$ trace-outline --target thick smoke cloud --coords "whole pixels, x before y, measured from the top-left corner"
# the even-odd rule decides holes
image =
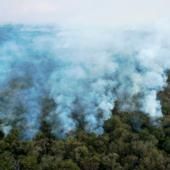
[[[48,27],[9,26],[1,26],[0,31],[0,109],[1,129],[7,134],[12,127],[22,128],[24,137],[31,138],[39,131],[41,120],[45,121],[51,125],[52,129],[52,133],[58,136],[64,136],[68,133],[75,130],[78,125],[80,120],[84,122],[85,129],[89,132],[94,132],[100,135],[103,131],[103,125],[104,121],[110,118],[115,102],[119,100],[119,110],[134,111],[140,111],[150,115],[153,119],[162,116],[160,102],[157,98],[157,93],[162,90],[166,86],[167,72],[170,67],[170,44],[168,31],[165,29],[158,29],[126,31],[87,29],[67,29],[56,27]],[[54,102],[53,108],[49,109],[48,113],[43,113],[44,101],[47,98]]]

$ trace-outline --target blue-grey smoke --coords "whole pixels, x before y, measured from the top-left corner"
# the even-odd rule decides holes
[[[132,31],[121,31],[89,29],[63,29],[55,27],[8,25],[0,26],[0,111],[1,129],[7,134],[13,126],[21,128],[25,137],[32,138],[39,131],[41,120],[47,121],[52,126],[52,132],[56,135],[64,136],[71,131],[74,131],[78,125],[78,121],[76,117],[80,117],[84,122],[87,131],[99,134],[103,132],[103,125],[104,121],[110,118],[115,102],[119,100],[120,106],[120,110],[134,111],[140,111],[150,115],[153,118],[162,116],[160,101],[157,98],[157,93],[165,87],[167,78],[166,72],[170,69],[170,41],[168,31],[164,30],[148,30],[142,31],[138,30]],[[50,110],[48,114],[43,115],[43,100],[47,97],[55,102],[55,109]]]

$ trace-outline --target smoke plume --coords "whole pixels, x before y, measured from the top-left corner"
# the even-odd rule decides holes
[[[1,128],[7,135],[13,126],[22,129],[23,135],[27,138],[33,138],[38,131],[42,120],[50,124],[52,128],[52,133],[58,136],[63,136],[72,131],[76,130],[80,119],[84,122],[86,131],[101,134],[103,131],[103,125],[104,121],[110,118],[116,101],[119,101],[119,109],[125,111],[140,111],[154,118],[162,116],[160,101],[157,98],[157,93],[162,90],[166,86],[167,72],[170,67],[170,41],[167,29],[129,30],[124,30],[120,31],[109,29],[66,29],[55,26],[54,27],[11,25],[5,25],[0,27],[0,114]],[[43,109],[43,104],[46,97],[54,102],[54,107],[44,114]]]

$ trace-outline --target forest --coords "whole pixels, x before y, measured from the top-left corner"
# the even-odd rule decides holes
[[[169,75],[168,85],[165,90],[159,93],[157,97],[161,100],[163,117],[153,120],[146,114],[139,112],[121,112],[118,108],[118,102],[112,113],[112,117],[104,122],[104,133],[101,135],[85,132],[81,126],[74,132],[70,133],[64,138],[57,138],[51,134],[50,126],[45,122],[41,122],[40,132],[31,140],[23,140],[20,136],[20,130],[14,127],[7,136],[1,130],[0,135],[0,170],[170,170],[170,77]],[[52,106],[52,101],[48,100],[44,103],[44,113],[48,113],[48,112]]]

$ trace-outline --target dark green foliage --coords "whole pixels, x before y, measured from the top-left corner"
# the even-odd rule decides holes
[[[5,137],[2,136],[0,140],[0,170],[73,170],[144,170],[168,170],[170,167],[170,149],[169,122],[168,116],[165,116],[160,122],[159,126],[151,124],[146,116],[137,116],[140,122],[141,129],[135,130],[131,121],[128,120],[134,119],[135,114],[125,113],[121,114],[119,113],[115,113],[110,120],[106,121],[104,128],[105,128],[104,134],[100,136],[96,136],[95,134],[89,134],[79,129],[73,136],[69,136],[65,139],[56,139],[45,133],[38,134],[36,138],[31,141],[24,141],[20,139],[19,130],[13,129],[9,135]]]
[[[159,94],[162,104],[162,109],[165,116],[156,121],[159,123],[152,123],[152,120],[146,115],[142,113],[138,113],[120,112],[116,109],[113,110],[113,114],[111,118],[104,123],[104,134],[99,136],[92,133],[89,134],[82,130],[81,126],[76,132],[69,135],[64,139],[57,139],[50,133],[51,127],[46,122],[42,122],[39,134],[31,141],[27,141],[21,140],[20,131],[15,128],[6,137],[0,130],[0,170],[170,170],[170,84],[165,90]],[[53,110],[54,103],[48,99],[44,99],[44,106],[43,111],[45,117],[52,108]]]

